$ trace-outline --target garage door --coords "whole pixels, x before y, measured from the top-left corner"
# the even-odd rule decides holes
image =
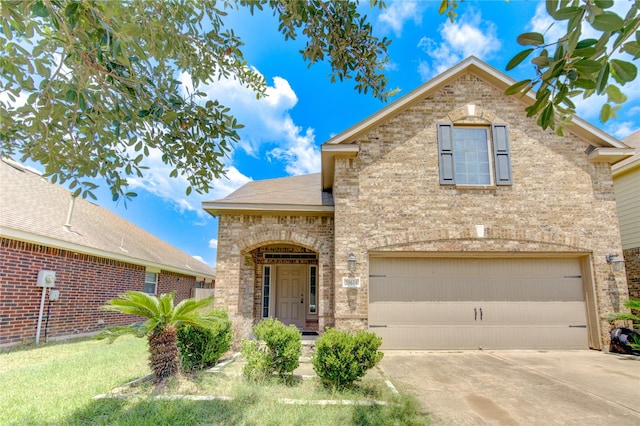
[[[575,259],[553,258],[538,259],[522,258],[496,259],[478,258],[383,258],[371,257],[370,262],[369,328],[383,338],[383,349],[586,349],[588,345],[585,299],[579,261]]]

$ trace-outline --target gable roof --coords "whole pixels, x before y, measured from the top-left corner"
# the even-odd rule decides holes
[[[331,194],[321,191],[320,184],[320,173],[311,174],[255,181],[249,182],[226,197],[220,200],[203,202],[202,207],[211,214],[216,215],[223,211],[227,212],[240,211],[256,211],[265,212],[294,211],[300,213],[332,213],[335,208]]]
[[[0,235],[6,237],[121,261],[153,268],[166,270],[202,278],[214,279],[215,275],[214,269],[100,206],[79,198],[74,201],[69,221],[72,196],[69,191],[44,179],[37,173],[11,160],[3,159],[0,162]]]
[[[471,73],[497,88],[504,91],[516,81],[475,57],[471,56],[377,112],[335,136],[322,145],[322,189],[332,188],[334,174],[332,161],[335,156],[355,155],[349,151],[347,147],[368,131],[412,106],[450,82],[466,74]],[[576,116],[573,120],[573,125],[567,127],[567,131],[572,133],[593,145],[595,149],[589,154],[589,158],[593,159],[598,156],[609,156],[612,164],[633,154],[625,144],[615,138]],[[531,105],[535,102],[535,94],[530,91],[526,96],[518,97],[525,107]]]

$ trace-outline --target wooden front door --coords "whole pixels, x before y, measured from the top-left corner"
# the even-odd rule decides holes
[[[277,302],[276,317],[286,325],[293,324],[300,328],[305,327],[305,318],[307,302],[307,293],[306,289],[307,275],[307,265],[279,265],[277,268],[277,283],[276,287],[277,295]]]

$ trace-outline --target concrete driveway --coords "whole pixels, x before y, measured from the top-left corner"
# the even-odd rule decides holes
[[[474,351],[452,352],[386,351],[379,367],[398,389],[416,395],[435,425],[547,425],[640,425],[640,358],[611,354],[595,351]]]

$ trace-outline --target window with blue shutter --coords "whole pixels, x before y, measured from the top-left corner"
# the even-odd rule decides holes
[[[455,126],[451,124],[439,124],[438,131],[439,170],[440,183],[444,185],[478,186],[507,185],[512,184],[508,126],[500,124],[485,127],[473,126]]]

